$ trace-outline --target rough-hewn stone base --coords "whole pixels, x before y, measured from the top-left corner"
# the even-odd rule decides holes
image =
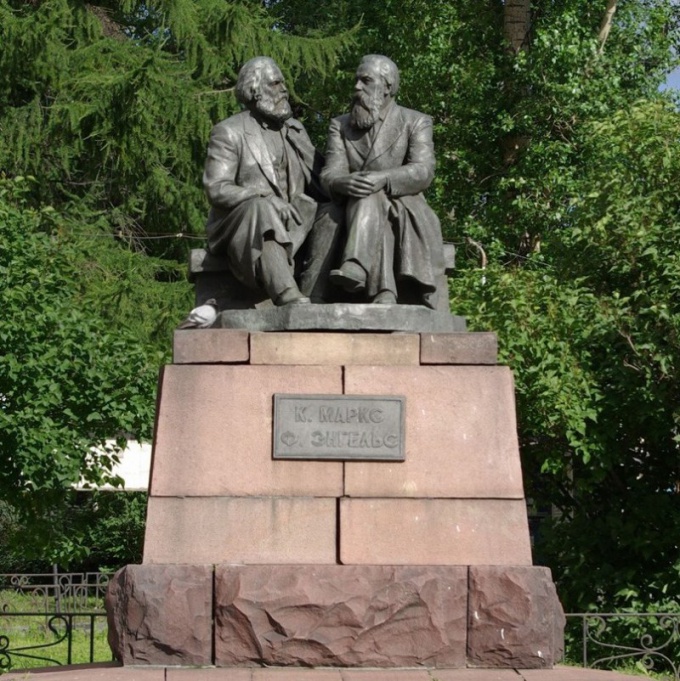
[[[116,659],[128,665],[209,665],[212,658],[213,586],[213,566],[169,565],[155,566],[129,565],[116,573],[109,584],[106,599],[109,644]]]
[[[529,567],[471,566],[469,570],[468,646],[468,666],[479,667],[550,668],[562,658],[565,620],[548,567]]]
[[[562,650],[564,618],[548,569],[528,566],[450,566],[230,565],[208,566],[146,565],[124,567],[112,580],[107,597],[110,642],[115,656],[125,664],[214,665],[222,667],[283,666],[461,668],[465,667],[548,668],[558,661]]]
[[[422,665],[437,667],[465,667],[465,644],[467,600],[467,571],[465,567],[319,566],[274,567],[246,566],[217,566],[216,574],[216,665],[236,666],[249,664],[384,667],[400,667]]]

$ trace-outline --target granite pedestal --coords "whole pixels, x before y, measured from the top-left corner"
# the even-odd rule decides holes
[[[208,665],[227,667],[280,666],[461,668],[465,667],[550,668],[561,656],[564,618],[548,569],[533,566],[517,441],[512,374],[507,367],[497,365],[495,335],[467,333],[255,332],[220,329],[176,331],[173,364],[165,367],[161,378],[143,565],[126,567],[113,578],[107,599],[111,647],[123,664]],[[405,461],[275,460],[272,455],[273,400],[275,395],[389,395],[405,397]]]

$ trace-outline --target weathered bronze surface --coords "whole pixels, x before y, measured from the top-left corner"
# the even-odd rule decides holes
[[[301,123],[293,119],[283,74],[270,57],[254,57],[241,68],[235,90],[245,110],[218,123],[212,130],[202,182],[211,206],[206,228],[207,254],[197,269],[196,287],[197,306],[213,300],[217,315],[212,327],[270,330],[361,328],[361,319],[366,318],[369,330],[465,331],[465,320],[450,317],[446,259],[439,220],[423,196],[434,176],[435,161],[431,117],[396,104],[400,73],[393,61],[381,55],[366,55],[357,68],[351,112],[331,120],[325,161],[313,146]],[[399,316],[395,324],[372,320],[377,316],[358,309],[369,305]],[[418,310],[437,314],[421,320]]]
[[[310,303],[300,291],[294,277],[294,260],[317,215],[317,200],[325,198],[317,182],[321,160],[301,123],[293,118],[283,77],[276,63],[268,57],[257,57],[245,63],[239,74],[235,93],[246,110],[217,124],[212,130],[206,160],[203,183],[211,208],[206,228],[209,252],[225,259],[233,276],[247,287],[266,291],[275,304]]]
[[[321,175],[322,186],[331,195],[335,209],[328,214],[335,222],[335,228],[313,229],[310,240],[309,264],[303,275],[301,289],[314,300],[329,300],[335,291],[344,290],[361,298],[354,302],[395,303],[413,303],[436,309],[438,295],[445,295],[443,245],[439,220],[427,204],[422,193],[430,186],[434,175],[435,159],[432,137],[432,119],[425,114],[399,106],[394,99],[399,87],[399,72],[393,61],[381,55],[366,55],[357,68],[351,112],[331,120],[324,166]]]

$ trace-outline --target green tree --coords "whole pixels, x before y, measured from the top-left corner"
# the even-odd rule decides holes
[[[452,310],[467,315],[471,329],[498,331],[503,358],[516,375],[520,437],[527,493],[541,506],[553,506],[559,513],[550,532],[544,531],[537,552],[554,570],[565,606],[570,610],[659,605],[678,592],[679,550],[678,439],[678,260],[678,112],[657,89],[675,63],[680,38],[678,6],[668,0],[563,0],[460,2],[413,0],[389,0],[364,12],[356,52],[339,66],[352,73],[359,53],[378,52],[391,56],[402,69],[401,102],[434,116],[438,169],[429,198],[441,216],[446,236],[463,246],[467,238],[483,246],[488,266],[482,272],[478,249],[459,248],[458,271],[451,281]],[[343,30],[363,11],[361,2],[334,2],[334,11],[322,19],[322,8],[305,0],[281,0],[275,4],[285,24],[312,35],[321,25]],[[329,98],[323,86],[305,98],[313,109],[335,114],[347,107],[342,97]],[[350,83],[344,75],[344,98]]]
[[[265,7],[251,0],[106,1],[94,4],[76,0],[0,0],[0,189],[0,461],[0,498],[12,505],[17,521],[6,526],[31,530],[21,538],[25,549],[65,563],[89,552],[83,514],[70,512],[70,487],[82,479],[90,486],[112,481],[112,467],[126,435],[150,437],[157,369],[168,358],[173,329],[191,306],[191,291],[185,279],[186,246],[201,243],[202,236],[186,239],[187,234],[202,235],[208,207],[200,183],[206,143],[213,123],[237,110],[233,89],[239,65],[256,54],[269,54],[279,62],[293,84],[302,71],[320,77],[331,70],[339,52],[352,41],[351,30],[334,38],[294,38],[278,28]]]
[[[75,203],[105,215],[113,230],[131,238],[158,233],[203,233],[207,206],[199,180],[211,125],[238,109],[233,90],[238,69],[245,60],[260,53],[274,57],[294,84],[296,75],[303,72],[319,78],[332,69],[339,51],[351,42],[350,32],[334,38],[293,38],[278,29],[264,7],[251,0],[202,0],[104,1],[94,5],[78,0],[25,1],[0,0],[0,70],[5,76],[0,87],[0,172],[36,176],[33,197],[57,207]],[[144,241],[146,250],[185,258],[184,241]]]
[[[468,235],[485,244],[491,264],[484,273],[472,267],[453,280],[453,308],[467,314],[474,328],[497,329],[504,359],[514,368],[517,381],[519,425],[527,491],[534,499],[559,511],[538,550],[554,570],[560,594],[568,610],[673,607],[680,571],[678,469],[678,325],[680,321],[677,293],[678,202],[672,186],[678,171],[679,113],[656,90],[672,62],[671,48],[678,40],[677,16],[671,3],[619,3],[605,44],[599,16],[578,3],[537,4],[530,48],[513,57],[513,84],[518,90],[496,119],[499,132],[525,141],[511,158],[501,146],[500,161],[473,209],[461,221]]]
[[[54,536],[46,553],[33,541],[35,518],[19,514],[11,504],[0,501],[0,573],[51,573],[56,559],[61,569],[77,572],[113,572],[125,565],[141,563],[142,556],[147,496],[145,492],[84,491],[70,490],[47,511],[47,521],[52,527]],[[30,551],[26,546],[27,539]]]
[[[49,207],[35,209],[28,207],[23,195],[28,192],[28,180],[0,181],[0,392],[0,498],[11,504],[19,515],[19,521],[32,520],[30,534],[20,537],[24,547],[41,553],[43,557],[61,561],[78,551],[78,538],[57,522],[59,510],[71,487],[80,482],[90,486],[108,482],[119,483],[111,471],[127,433],[149,440],[153,414],[154,394],[160,354],[123,326],[114,324],[105,318],[82,290],[82,271],[92,263],[94,253],[76,233],[72,220]]]

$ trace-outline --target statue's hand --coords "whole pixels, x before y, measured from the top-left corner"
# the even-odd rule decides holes
[[[296,207],[277,196],[272,196],[270,199],[280,217],[284,223],[290,219],[294,220],[298,225],[302,223],[302,219],[299,212]]]
[[[376,171],[366,171],[361,173],[364,180],[368,180],[371,184],[372,189],[371,193],[375,193],[379,191],[385,187],[387,183],[387,177],[385,173]]]
[[[374,173],[357,172],[348,175],[337,177],[332,184],[332,190],[342,195],[358,198],[363,198],[379,190],[380,187],[375,188],[375,182],[368,176]]]

